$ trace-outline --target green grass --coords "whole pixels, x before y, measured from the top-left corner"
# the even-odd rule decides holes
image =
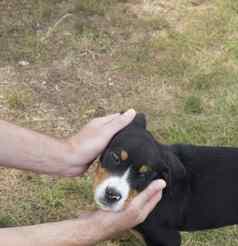
[[[0,228],[13,226],[14,224],[15,226],[16,222],[10,215],[4,215],[0,216]]]
[[[100,1],[94,0],[82,0],[80,1],[75,1],[75,10],[76,12],[80,11],[81,12],[85,15],[104,15],[108,9],[111,5],[113,1],[111,0],[104,0]]]
[[[234,70],[230,68],[226,68],[225,66],[221,66],[218,64],[214,64],[209,72],[201,72],[199,73],[194,75],[191,79],[191,83],[195,90],[199,91],[202,90],[204,94],[206,91],[210,91],[214,89],[214,87],[216,88],[223,87],[225,82],[228,86],[232,85],[236,82],[237,78],[237,71]]]
[[[169,22],[164,18],[160,16],[148,16],[144,18],[143,23],[144,21],[143,25],[148,28],[148,27],[155,31],[168,30],[169,30],[170,26]]]
[[[51,1],[50,3],[47,1],[32,1],[28,2],[22,1],[13,1],[9,4],[7,9],[7,4],[3,0],[0,12],[3,21],[0,24],[0,30],[1,34],[0,38],[1,48],[0,46],[1,58],[1,62],[6,64],[7,63],[11,63],[18,62],[22,60],[26,60],[29,62],[46,61],[48,53],[47,52],[47,46],[40,42],[40,36],[41,30],[47,28],[46,22],[52,21],[56,18],[58,6],[62,1],[58,0],[59,1]],[[14,11],[15,17],[14,21],[8,14]]]
[[[185,113],[193,113],[198,114],[202,112],[202,106],[201,99],[199,97],[193,96],[191,96],[187,98],[185,102],[184,109]]]
[[[24,88],[19,87],[18,89],[8,90],[5,93],[6,103],[10,109],[15,110],[24,110],[31,104],[33,100],[32,96],[31,91]]]
[[[170,0],[161,5],[160,1],[107,0],[33,1],[14,0],[9,2],[2,0],[0,7],[0,118],[58,137],[69,136],[76,132],[90,119],[100,115],[119,111],[132,107],[147,114],[149,128],[160,141],[166,143],[184,143],[234,146],[238,146],[238,28],[238,1],[228,0],[202,1],[198,5],[182,0]],[[95,208],[92,189],[92,171],[84,177],[74,179],[40,176],[25,172],[0,169],[0,180],[1,199],[0,208],[0,227],[19,225],[32,224],[78,217],[82,211]],[[192,233],[183,233],[183,245],[196,246],[206,245],[211,246],[216,245],[233,246],[237,245],[238,231],[235,226],[215,230]],[[139,245],[134,238],[126,235],[119,240],[108,241],[98,244],[104,246]],[[30,65],[22,66],[19,61],[28,61]]]

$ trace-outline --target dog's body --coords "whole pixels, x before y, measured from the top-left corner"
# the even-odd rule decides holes
[[[165,148],[170,155],[175,155],[182,163],[186,170],[186,176],[175,184],[175,190],[170,194],[169,190],[164,193],[161,201],[145,222],[136,228],[143,234],[148,245],[157,246],[176,246],[180,245],[180,237],[178,231],[190,231],[214,228],[221,227],[227,225],[238,224],[238,148],[211,147],[207,147],[187,145],[176,145],[166,146],[160,145],[159,148]]]
[[[160,202],[148,217],[145,222],[134,228],[141,233],[149,246],[179,246],[181,242],[179,231],[190,231],[207,229],[220,227],[234,224],[238,224],[238,148],[222,147],[210,147],[178,144],[174,145],[164,145],[157,143],[149,133],[145,129],[145,123],[141,122],[143,117],[139,117],[134,123],[115,137],[109,145],[101,159],[102,163],[102,167],[115,176],[123,176],[123,180],[127,179],[130,188],[138,191],[143,190],[154,178],[164,178],[167,183],[167,187]],[[115,161],[108,155],[117,149],[126,150],[128,155],[125,160],[121,160],[119,165],[115,165]],[[115,195],[102,204],[111,208],[122,198]],[[152,169],[144,173],[140,173],[139,169],[142,164],[146,164]]]

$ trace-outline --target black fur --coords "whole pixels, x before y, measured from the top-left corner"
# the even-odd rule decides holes
[[[130,166],[132,171],[130,178],[131,187],[139,191],[144,189],[151,181],[157,178],[164,178],[167,182],[167,187],[160,202],[147,219],[146,221],[135,228],[143,235],[145,240],[149,246],[179,246],[181,242],[179,231],[191,231],[215,228],[238,223],[238,148],[224,147],[210,147],[179,144],[171,145],[165,145],[159,144],[145,128],[146,124],[145,118],[143,114],[138,114],[133,123],[116,135],[106,149],[101,158],[103,167],[114,173],[122,172]],[[122,149],[128,150],[129,159],[117,165],[110,157],[110,153],[120,151]],[[152,167],[151,171],[142,175],[138,173],[138,169],[143,164]]]

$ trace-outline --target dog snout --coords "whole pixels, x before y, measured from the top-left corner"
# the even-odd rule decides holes
[[[112,204],[113,203],[117,202],[121,200],[122,196],[115,188],[111,187],[107,187],[105,191],[105,199],[107,202]]]

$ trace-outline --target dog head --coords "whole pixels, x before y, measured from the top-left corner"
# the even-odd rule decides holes
[[[146,120],[144,114],[138,114],[130,125],[118,133],[111,141],[100,158],[96,173],[94,185],[95,189],[95,201],[100,207],[106,210],[119,211],[125,207],[130,199],[134,197],[139,192],[146,188],[154,179],[163,178],[167,183],[172,185],[173,180],[181,179],[185,174],[185,170],[181,162],[174,156],[166,150],[165,146],[158,144],[150,133],[146,129]]]

